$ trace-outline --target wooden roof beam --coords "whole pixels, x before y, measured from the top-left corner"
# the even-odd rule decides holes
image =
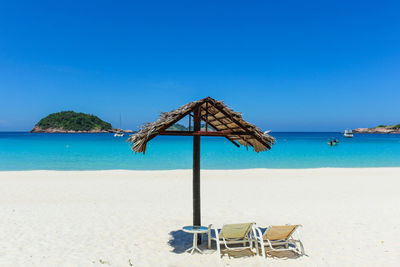
[[[197,104],[193,109],[186,112],[177,117],[172,123],[166,125],[157,131],[159,132],[164,131],[183,118],[191,113],[192,111],[193,110],[199,106],[201,106],[202,103],[201,102]],[[157,136],[157,134],[151,137],[146,140],[145,149],[146,147],[148,142]],[[145,150],[144,149],[143,154],[145,154]]]
[[[214,119],[218,121],[227,128],[230,129],[232,129],[228,126],[222,121],[218,118],[217,117],[216,118],[214,114],[210,114]],[[241,140],[245,142],[247,144],[245,145],[247,148],[248,141],[244,138],[240,136],[239,136]],[[201,109],[203,109],[202,106]]]
[[[271,145],[252,133],[252,132],[248,130],[246,126],[245,126],[240,122],[234,118],[224,110],[223,109],[223,108],[217,106],[213,103],[211,102],[209,103],[213,106],[223,114],[230,119],[236,124],[244,130],[248,135],[252,136],[259,142],[265,146],[269,149],[271,149]],[[207,99],[206,101],[208,101]],[[217,102],[216,104],[218,104]]]
[[[231,137],[225,136],[223,136],[227,139],[233,144],[238,147],[240,147],[240,144],[239,144],[232,139]],[[212,126],[215,130],[216,129],[214,125],[211,124],[211,128]],[[206,119],[202,116],[201,116],[203,120]]]
[[[248,135],[247,133],[243,132],[222,131],[176,131],[172,131],[166,130],[158,133],[160,134],[158,135],[168,135],[187,136],[194,136],[198,135],[203,136],[226,136],[233,135],[237,136],[242,135]]]

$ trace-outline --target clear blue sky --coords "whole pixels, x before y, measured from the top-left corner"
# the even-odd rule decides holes
[[[70,1],[2,1],[0,5],[0,131],[30,130],[39,119],[54,111],[71,110],[92,113],[117,126],[121,111],[124,128],[134,129],[143,123],[157,119],[160,111],[168,111],[188,102],[208,96],[224,101],[235,110],[243,113],[245,119],[263,128],[275,131],[327,131],[395,123],[400,123],[400,1],[96,1]]]

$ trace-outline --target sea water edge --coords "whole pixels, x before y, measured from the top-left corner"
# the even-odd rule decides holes
[[[112,170],[116,169],[137,170],[159,170],[192,169],[192,153],[193,145],[191,137],[159,136],[150,141],[145,155],[132,152],[126,135],[122,137],[115,137],[111,134],[57,134],[14,132],[0,132],[0,171],[29,170]],[[234,146],[226,139],[222,137],[202,137],[201,146],[201,169],[248,169],[261,168],[284,169],[331,168],[400,167],[400,135],[392,134],[357,134],[352,138],[344,138],[340,132],[274,132],[270,134],[278,140],[270,151],[257,153],[243,147],[239,148]],[[332,137],[338,139],[340,143],[336,146],[327,146],[327,140]]]

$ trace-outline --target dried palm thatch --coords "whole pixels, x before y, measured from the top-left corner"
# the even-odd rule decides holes
[[[236,142],[246,147],[253,147],[255,152],[259,152],[271,149],[271,146],[275,143],[275,138],[262,132],[258,127],[245,121],[242,117],[240,113],[234,111],[226,106],[222,101],[218,101],[210,97],[186,104],[175,110],[168,112],[163,112],[158,120],[152,123],[147,123],[141,127],[139,132],[130,136],[128,141],[132,143],[132,150],[139,153],[145,153],[147,144],[154,137],[164,132],[170,127],[183,118],[200,108],[201,119],[217,131],[222,133],[225,137],[238,146]]]

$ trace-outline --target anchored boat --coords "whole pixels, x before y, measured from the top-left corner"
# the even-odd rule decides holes
[[[124,132],[122,130],[122,125],[121,112],[120,114],[120,128],[114,135],[114,137],[122,137],[124,136]]]
[[[346,129],[344,133],[344,137],[348,138],[352,138],[354,136],[352,130]]]
[[[124,133],[122,132],[116,132],[114,135],[114,137],[123,137],[124,135]]]

